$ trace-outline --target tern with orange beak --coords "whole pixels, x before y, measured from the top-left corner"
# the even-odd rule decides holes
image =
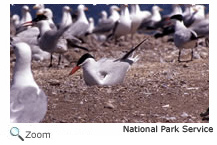
[[[85,35],[86,34],[89,27],[89,23],[86,16],[85,11],[88,11],[88,8],[84,5],[79,5],[77,8],[77,13],[78,17],[76,22],[72,24],[69,28],[64,34],[64,36],[70,37],[72,35],[78,38],[81,38],[82,39]]]
[[[78,45],[75,43],[81,43],[81,41],[72,35],[70,37],[69,35],[67,36],[64,35],[64,32],[66,32],[70,26],[68,26],[61,28],[57,30],[56,29],[52,29],[48,20],[48,17],[44,15],[38,15],[36,18],[29,22],[24,23],[23,25],[26,26],[31,25],[36,26],[39,28],[40,34],[38,37],[38,44],[41,49],[50,53],[51,53],[51,55],[50,68],[52,65],[52,53],[56,52],[57,53],[61,54],[66,52],[68,50],[68,46],[73,47],[74,47],[88,51],[88,49],[84,47]],[[59,65],[60,63],[60,58],[58,63]]]
[[[82,68],[83,70],[83,74],[85,83],[90,86],[93,85],[98,85],[102,86],[109,85],[114,85],[123,83],[126,73],[134,62],[138,61],[139,57],[137,56],[133,57],[133,52],[139,48],[143,42],[147,40],[148,39],[145,39],[134,48],[132,49],[122,57],[119,59],[111,59],[103,58],[98,61],[95,60],[93,56],[88,53],[85,54],[79,59],[75,68],[73,68],[69,75],[71,75],[75,73],[78,69]]]
[[[193,49],[196,45],[196,42],[199,37],[197,35],[193,30],[186,28],[183,21],[183,16],[179,14],[171,17],[169,18],[173,21],[175,21],[175,32],[173,37],[174,39],[174,43],[177,48],[178,46],[179,52],[178,61],[181,62],[181,53],[182,49],[191,49],[191,57],[190,61],[194,60],[193,59]]]

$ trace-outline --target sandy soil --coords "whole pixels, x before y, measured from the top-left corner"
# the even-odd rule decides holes
[[[205,112],[209,105],[209,48],[199,45],[194,49],[194,60],[190,62],[184,62],[180,63],[177,61],[178,55],[178,49],[174,46],[173,42],[167,42],[167,38],[155,39],[149,36],[137,34],[132,43],[130,37],[125,41],[121,40],[116,46],[113,42],[101,43],[96,41],[89,35],[87,43],[83,45],[91,49],[90,53],[98,59],[104,57],[119,58],[133,46],[137,44],[145,38],[148,37],[148,41],[144,43],[136,53],[140,56],[140,60],[131,67],[126,76],[124,83],[116,86],[87,86],[84,81],[81,70],[69,77],[68,74],[79,58],[85,52],[81,51],[77,52],[71,49],[65,55],[64,63],[60,66],[57,65],[57,59],[53,62],[53,67],[48,68],[49,60],[42,62],[32,62],[32,69],[35,80],[48,96],[48,110],[46,116],[42,122],[54,123],[67,122],[71,123],[78,122],[99,123],[104,122],[109,123],[120,122],[131,122],[135,123],[140,122],[150,123],[163,122],[173,122],[177,123],[190,122],[209,122],[201,120],[200,113]],[[190,59],[190,50],[183,50],[181,59],[186,60]],[[11,77],[12,75],[15,56],[11,53]]]

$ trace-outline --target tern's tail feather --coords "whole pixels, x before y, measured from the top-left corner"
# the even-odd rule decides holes
[[[147,39],[148,38],[145,39],[141,42],[135,47],[132,49],[121,58],[121,60],[124,60],[128,58],[135,50],[139,48],[139,45],[140,47],[142,43],[143,44]]]
[[[133,56],[128,58],[129,60],[133,61],[133,63],[137,62],[140,58],[139,55],[134,56],[136,57]]]

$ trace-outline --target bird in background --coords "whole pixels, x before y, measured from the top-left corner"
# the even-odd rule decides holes
[[[191,53],[191,57],[190,61],[194,60],[193,59],[193,48],[196,46],[196,42],[198,38],[197,33],[192,30],[187,28],[184,24],[183,20],[183,16],[181,15],[175,15],[171,17],[170,18],[170,19],[175,21],[175,32],[173,38],[174,36],[174,43],[177,48],[178,46],[179,51],[178,60],[179,62],[183,62],[181,60],[181,53],[182,49],[190,49],[192,50]]]
[[[10,119],[11,123],[37,123],[43,120],[44,116],[46,115],[47,109],[47,97],[43,90],[38,86],[33,77],[33,75],[31,69],[31,50],[29,45],[25,43],[21,42],[13,44],[10,46],[14,49],[16,57],[16,61],[10,90]]]

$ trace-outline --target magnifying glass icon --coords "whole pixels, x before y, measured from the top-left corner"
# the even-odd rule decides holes
[[[10,134],[13,136],[18,136],[23,142],[24,140],[19,134],[19,129],[16,127],[12,127],[10,131]]]

